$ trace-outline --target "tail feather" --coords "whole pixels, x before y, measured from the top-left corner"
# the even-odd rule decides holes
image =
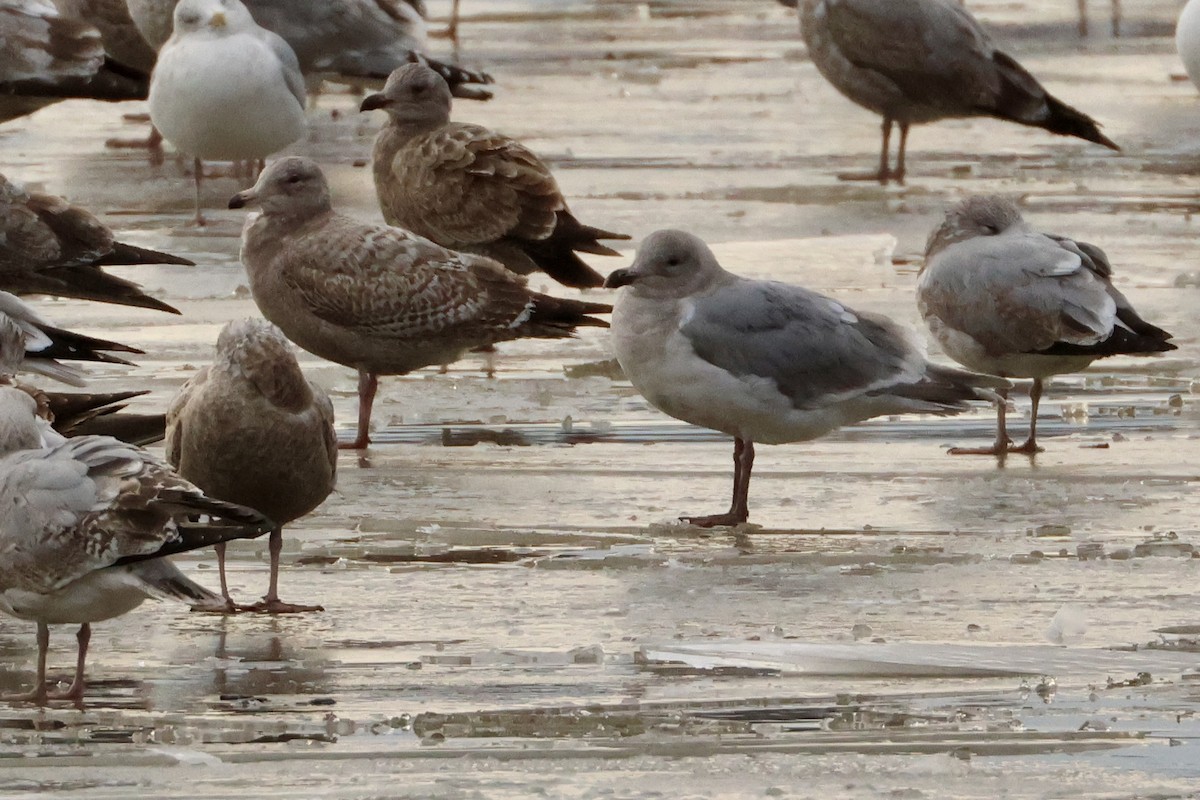
[[[183,257],[155,250],[117,242],[110,252],[93,262],[94,266],[157,264],[168,264],[190,266],[195,266],[195,262]]]
[[[1080,138],[1119,151],[1120,147],[1101,133],[1099,124],[1092,118],[1057,99],[1046,91],[1034,77],[1017,62],[1005,53],[997,51],[992,55],[1001,77],[1000,92],[990,107],[981,110],[996,117],[1021,124],[1044,129],[1055,134]]]
[[[536,338],[568,338],[574,336],[575,329],[579,327],[609,327],[609,322],[589,315],[596,314],[609,314],[613,310],[610,305],[556,297],[542,294],[535,294],[532,299],[533,307],[529,316],[518,328],[521,335]]]
[[[47,325],[37,326],[51,341],[51,345],[39,351],[27,354],[27,359],[57,359],[125,364],[132,365],[133,363],[102,351],[115,351],[142,355],[144,351],[123,344],[87,336]]]
[[[494,93],[475,84],[487,85],[495,83],[493,77],[485,72],[468,70],[459,66],[429,58],[423,54],[414,51],[409,53],[409,62],[422,63],[437,72],[448,84],[454,97],[482,101],[491,100]],[[386,81],[387,74],[371,76]]]
[[[1173,351],[1178,349],[1176,345],[1156,335],[1145,335],[1118,325],[1108,338],[1098,343],[1086,345],[1064,342],[1059,342],[1037,353],[1044,355],[1073,356],[1087,356],[1098,358],[1120,355],[1148,355]],[[1167,333],[1160,329],[1154,328],[1160,333]]]
[[[995,390],[1009,388],[1012,384],[1005,379],[934,364],[928,364],[924,376],[917,382],[895,385],[874,394],[886,394],[931,404],[928,413],[951,415],[968,410],[970,401],[996,401],[998,397]]]
[[[216,605],[223,602],[223,598],[186,577],[175,565],[164,559],[156,558],[132,565],[129,569],[138,576],[149,594],[157,599],[178,601],[191,605]]]
[[[256,538],[277,528],[276,524],[266,516],[251,508],[210,498],[193,489],[174,489],[166,488],[159,491],[154,501],[156,507],[177,516],[178,535],[167,542],[156,552],[131,556],[118,560],[116,564],[125,564],[167,556],[238,539]],[[207,515],[209,520],[199,520],[200,515]]]
[[[541,270],[563,285],[579,288],[595,288],[603,285],[605,277],[581,260],[575,251],[586,252],[601,255],[619,255],[619,252],[599,243],[597,239],[628,240],[629,236],[581,224],[573,215],[566,211],[558,211],[555,227],[551,235],[543,240],[521,240],[519,245]]]
[[[25,293],[42,293],[58,296],[146,308],[177,314],[182,313],[172,306],[148,295],[135,283],[104,272],[92,266],[67,266],[49,270],[39,276],[31,276]],[[153,261],[121,263],[158,263]]]

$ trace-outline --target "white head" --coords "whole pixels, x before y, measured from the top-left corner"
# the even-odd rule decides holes
[[[604,282],[607,288],[630,286],[635,293],[675,297],[685,297],[705,288],[713,282],[729,274],[720,265],[709,247],[697,236],[679,230],[660,230],[649,235],[638,248],[634,262],[630,267],[613,271]]]
[[[174,36],[189,34],[205,33],[214,37],[222,37],[252,29],[257,26],[250,12],[240,0],[180,0],[173,13]]]

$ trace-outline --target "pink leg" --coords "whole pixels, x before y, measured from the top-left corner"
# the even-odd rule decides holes
[[[947,452],[952,455],[985,455],[1000,456],[1007,453],[1011,443],[1006,431],[1007,389],[998,389],[997,394],[999,398],[997,413],[997,436],[992,446],[983,448],[952,448]]]
[[[261,602],[254,605],[250,610],[260,613],[279,614],[324,611],[323,607],[319,605],[300,605],[282,602],[278,595],[278,584],[279,560],[282,548],[282,528],[277,528],[271,532],[269,540],[270,566],[269,590]]]
[[[735,438],[734,447],[734,480],[732,501],[730,509],[727,513],[705,516],[681,516],[680,520],[699,527],[729,526],[748,521],[748,490],[754,458],[754,449],[752,441]]]
[[[234,614],[246,609],[233,601],[228,588],[226,570],[226,553],[227,543],[223,542],[213,545],[218,561],[221,592],[224,602],[219,604],[209,605],[196,605],[192,607],[192,611],[216,614]]]
[[[80,627],[77,633],[77,659],[75,675],[72,682],[66,691],[59,693],[49,694],[47,698],[58,700],[74,700],[78,705],[82,700],[85,689],[85,682],[84,678],[86,657],[91,636],[90,624],[84,623]]]
[[[359,401],[358,426],[356,437],[352,443],[346,444],[339,444],[339,449],[365,449],[370,443],[370,422],[373,403],[378,385],[378,377],[373,373],[360,371],[358,387]]]
[[[1031,456],[1045,450],[1036,444],[1036,431],[1039,406],[1044,387],[1042,379],[1035,379],[1030,391],[1031,403],[1031,420],[1029,438],[1019,447],[1010,447],[1008,452],[1026,454]]]
[[[47,624],[39,622],[37,626],[37,641],[38,649],[35,687],[28,692],[12,695],[7,695],[0,699],[17,702],[28,702],[41,706],[45,706],[48,699],[48,692],[46,683],[47,658],[49,642],[49,629]]]

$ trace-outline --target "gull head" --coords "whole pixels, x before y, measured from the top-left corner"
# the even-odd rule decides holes
[[[390,74],[382,91],[365,97],[360,106],[361,111],[384,109],[393,121],[410,126],[422,126],[435,127],[449,122],[452,99],[451,89],[441,75],[420,61],[400,66]]]
[[[252,16],[241,0],[180,0],[174,11],[173,22],[175,36],[205,31],[217,36],[222,36],[247,30],[256,26]]]
[[[260,206],[266,216],[306,219],[331,209],[331,198],[328,183],[317,163],[308,158],[293,156],[276,160],[263,171],[254,187],[235,194],[228,203],[229,208],[236,209],[254,205]]]
[[[947,211],[944,220],[933,232],[927,242],[925,255],[927,260],[950,245],[977,237],[998,235],[1010,229],[1026,226],[1016,202],[1007,197],[996,195],[977,195],[966,198]]]
[[[725,274],[711,250],[699,237],[679,230],[660,230],[647,237],[638,249],[633,263],[630,267],[616,270],[607,277],[604,286],[610,288],[631,287],[631,291],[665,296],[684,297],[706,288],[713,280]]]
[[[249,381],[258,393],[272,398],[279,407],[298,411],[311,401],[311,394],[295,356],[293,345],[275,325],[262,318],[247,318],[228,322],[221,331],[217,341],[214,368]]]
[[[1,386],[0,391],[0,456],[21,450],[38,449],[43,446],[43,438],[37,416],[37,403],[33,397],[26,392],[11,386]]]

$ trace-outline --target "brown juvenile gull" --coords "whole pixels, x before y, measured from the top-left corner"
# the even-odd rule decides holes
[[[20,372],[34,372],[78,387],[85,384],[82,374],[74,367],[60,363],[59,359],[66,360],[132,364],[109,353],[114,351],[139,354],[143,351],[118,343],[86,336],[52,326],[31,307],[14,295],[0,290],[0,377],[10,377]]]
[[[108,437],[87,436],[43,446],[33,398],[17,389],[0,387],[0,564],[0,611],[38,624],[37,684],[28,694],[7,698],[44,704],[50,699],[81,700],[84,692],[84,669],[92,623],[127,613],[148,598],[178,600],[189,603],[218,601],[214,594],[186,578],[165,556],[238,538],[254,538],[271,530],[274,523],[254,510],[209,498],[148,452]],[[80,624],[75,678],[65,693],[50,695],[46,681],[46,661],[50,624]],[[207,515],[207,522],[194,522],[195,515]]]
[[[810,57],[821,74],[848,99],[884,117],[879,170],[866,175],[844,175],[840,178],[904,182],[907,137],[910,126],[950,118],[990,116],[1094,142],[1118,151],[1119,147],[1101,133],[1096,121],[1052,96],[1013,58],[997,48],[975,18],[955,0],[800,0],[800,24]],[[889,141],[893,123],[899,126],[900,138],[895,170],[889,167]]]
[[[326,77],[335,81],[357,84],[382,82],[396,68],[414,58],[420,58],[444,76],[459,97],[486,101],[492,94],[477,84],[492,84],[492,76],[430,59],[423,54],[426,47],[425,4],[419,0],[245,0],[245,4],[258,24],[282,37],[296,54],[301,70],[310,81]],[[128,9],[135,23],[153,46],[160,47],[172,34],[172,14],[178,0],[128,0]]]
[[[198,372],[182,386],[168,409],[167,458],[180,474],[213,497],[253,507],[269,516],[277,524],[269,539],[270,565],[269,589],[262,602],[252,606],[238,606],[229,595],[226,578],[224,545],[216,545],[223,599],[219,607],[203,609],[229,613],[242,610],[287,613],[324,610],[320,607],[283,603],[278,596],[279,557],[282,547],[282,526],[310,512],[323,502],[335,486],[337,452],[333,407],[325,391],[305,378],[292,351],[292,345],[274,325],[260,318],[229,322],[219,335],[214,363]]]
[[[106,55],[99,31],[87,21],[64,16],[47,0],[0,0],[0,122],[17,118],[64,99],[77,98],[117,101],[145,99],[148,91],[148,75],[114,61]]]
[[[918,307],[929,328],[948,356],[970,369],[1007,378],[1033,378],[1030,434],[1024,445],[1012,447],[1005,426],[1005,389],[1000,392],[996,441],[990,448],[954,449],[951,453],[1000,454],[1007,452],[1035,453],[1041,450],[1036,441],[1037,412],[1045,380],[1051,376],[1080,371],[1099,358],[1116,355],[1142,355],[1175,350],[1170,333],[1143,320],[1112,282],[1112,268],[1104,252],[1094,245],[1036,231],[1023,219],[1014,201],[1000,196],[972,196],[953,207],[930,237],[917,289]]]
[[[0,288],[18,295],[42,294],[92,300],[180,313],[177,309],[144,293],[137,284],[104,272],[103,266],[150,264],[195,265],[190,259],[118,242],[112,231],[88,211],[54,195],[28,191],[0,175]]]
[[[422,64],[408,64],[393,72],[381,93],[364,98],[361,110],[383,109],[389,118],[375,139],[373,154],[374,180],[384,219],[450,249],[486,255],[521,275],[540,269],[564,285],[583,288],[603,285],[603,277],[581,260],[575,251],[618,256],[616,251],[599,243],[599,239],[626,240],[630,237],[583,225],[572,215],[549,168],[530,150],[508,137],[477,125],[450,122],[451,95],[444,79]]]
[[[610,274],[605,285],[625,288],[618,296],[612,316],[612,340],[616,358],[635,388],[656,408],[686,422],[734,436],[734,479],[730,511],[708,516],[684,516],[681,520],[703,527],[737,524],[748,520],[748,491],[756,442],[771,444],[812,440],[845,425],[877,416],[904,413],[956,414],[967,409],[966,401],[994,396],[983,389],[1008,383],[929,363],[897,324],[883,316],[856,312],[835,300],[794,285],[742,278],[723,269],[701,238],[680,231],[666,230],[649,235],[639,248],[633,265]]]
[[[608,305],[552,297],[531,291],[524,280],[488,258],[453,252],[399,228],[364,223],[333,212],[327,181],[313,160],[291,156],[271,164],[254,187],[231,198],[231,209],[258,203],[263,213],[248,218],[242,234],[241,260],[247,271],[252,294],[263,315],[277,325],[289,339],[315,355],[358,370],[360,402],[355,450],[369,444],[369,424],[378,375],[402,375],[422,367],[451,362],[472,348],[520,338],[570,338],[578,326],[607,327],[607,322],[587,315],[610,312]]]

